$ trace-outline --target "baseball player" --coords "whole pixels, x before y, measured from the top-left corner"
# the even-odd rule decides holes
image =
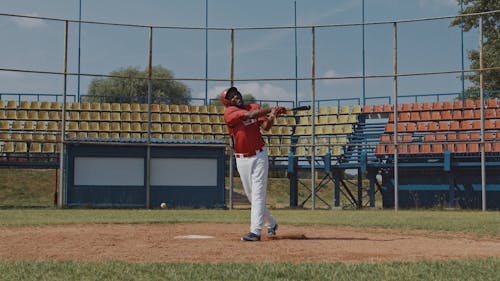
[[[262,108],[256,104],[251,104],[245,105],[241,94],[236,87],[231,87],[221,92],[221,101],[226,107],[224,114],[224,120],[228,128],[229,133],[233,140],[237,168],[247,197],[251,204],[251,223],[249,233],[242,237],[242,241],[260,241],[261,235],[261,230],[264,222],[267,228],[267,237],[275,236],[278,225],[270,213],[266,206],[267,176],[268,178],[268,156],[261,133],[261,128],[267,131],[271,128],[276,117],[277,116],[286,112],[286,108],[277,106],[272,108]]]

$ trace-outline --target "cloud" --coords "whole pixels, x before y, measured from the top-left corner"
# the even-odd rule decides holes
[[[42,20],[41,19],[29,18],[16,17],[12,18],[12,20],[15,24],[21,28],[28,29],[32,29],[45,26],[47,24]],[[30,13],[26,15],[29,16],[36,17],[39,16],[35,13]]]
[[[348,85],[352,84],[352,80],[350,79],[327,79],[323,80],[319,80],[326,85]],[[335,70],[331,69],[329,70],[327,70],[322,76],[322,77],[327,78],[333,77],[337,77],[341,76]]]

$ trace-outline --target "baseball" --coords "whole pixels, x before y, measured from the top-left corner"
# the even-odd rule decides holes
[[[168,205],[164,202],[160,204],[161,209],[162,208],[166,208],[167,206]]]

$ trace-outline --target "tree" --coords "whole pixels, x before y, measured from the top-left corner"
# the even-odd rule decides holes
[[[146,103],[148,94],[148,69],[142,71],[135,67],[128,67],[119,69],[110,73],[110,77],[93,79],[90,83],[88,90],[88,98],[90,101],[111,102],[133,102]],[[159,80],[154,78],[174,78],[171,71],[161,66],[154,66],[152,70],[152,103],[183,104],[189,104],[191,100],[190,89],[183,83],[173,80]]]
[[[467,32],[474,28],[479,28],[479,18],[482,17],[483,21],[483,68],[499,67],[500,57],[500,34],[499,30],[500,24],[500,12],[478,16],[456,17],[449,26],[456,26],[462,24],[464,32]],[[461,14],[466,14],[500,10],[500,1],[496,0],[462,0],[465,8]],[[485,97],[500,97],[500,93],[488,93],[491,91],[500,90],[500,69],[488,70],[483,72],[483,86]],[[478,93],[480,88],[479,73],[476,72],[464,75],[466,79],[470,81],[474,85],[465,90],[468,92],[475,92],[468,98],[480,98]],[[479,50],[468,50],[468,57],[471,62],[471,69],[480,69]],[[461,0],[456,0],[460,3]]]
[[[242,98],[243,98],[245,104],[257,103],[255,97],[251,94],[242,94]],[[212,99],[211,104],[214,105],[222,105],[222,102],[221,102],[219,97]]]

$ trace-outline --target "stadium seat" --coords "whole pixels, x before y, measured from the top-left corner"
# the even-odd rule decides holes
[[[462,100],[454,100],[453,103],[453,109],[455,110],[459,109],[457,110],[461,110],[463,107],[463,105]]]
[[[421,111],[419,114],[419,119],[423,121],[427,121],[431,120],[431,113],[428,111]]]
[[[462,118],[462,110],[455,110],[453,111],[452,112],[452,119],[457,120],[463,119]]]

